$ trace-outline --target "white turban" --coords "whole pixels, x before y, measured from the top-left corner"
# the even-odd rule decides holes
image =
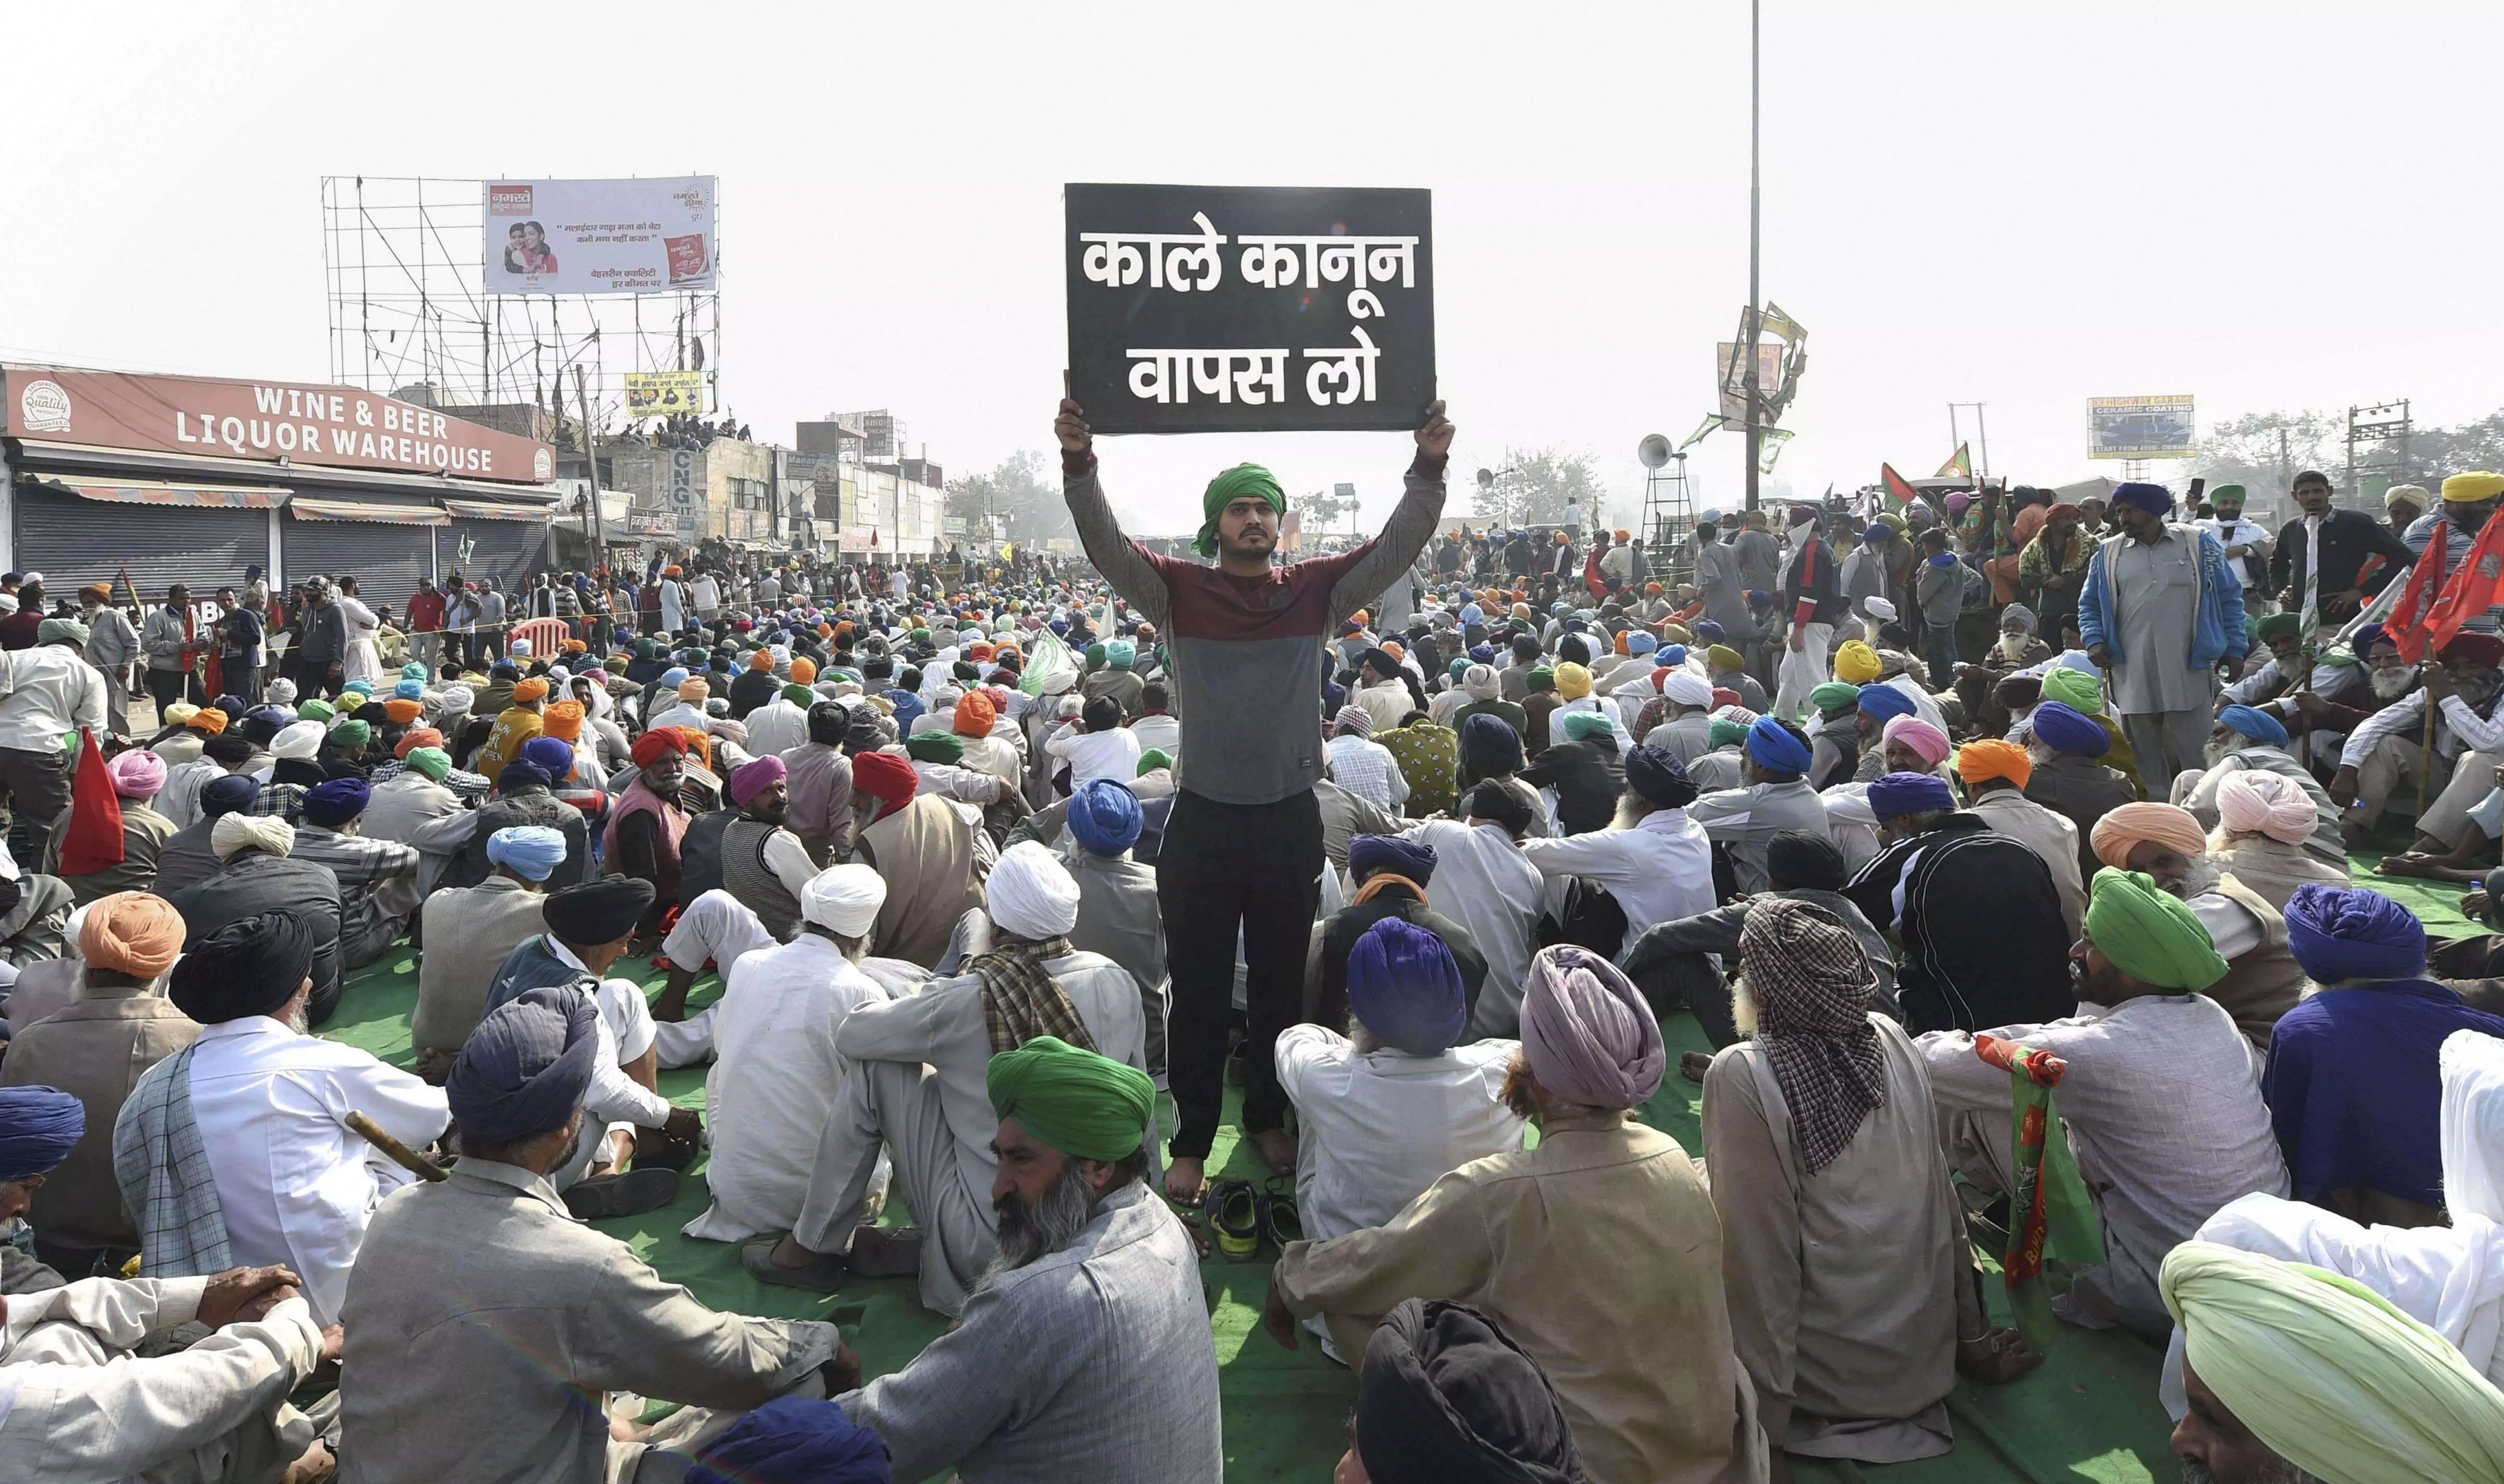
[[[878,915],[888,892],[886,881],[874,868],[861,864],[844,864],[828,868],[811,880],[802,890],[800,905],[803,919],[847,939],[865,938]]]
[[[467,684],[455,683],[442,688],[439,713],[446,717],[464,715],[470,712],[475,702],[475,691]]]
[[[285,726],[274,737],[270,744],[272,755],[279,759],[309,760],[314,758],[326,734],[323,724],[316,721],[297,721]]]
[[[212,830],[211,842],[214,852],[222,862],[244,848],[256,848],[284,857],[292,851],[296,831],[282,818],[275,815],[254,815],[237,811],[219,816]]]
[[[533,649],[531,641],[527,639],[516,638],[509,641],[508,648],[511,655],[519,657],[528,657],[532,655]]]
[[[1490,665],[1476,663],[1465,668],[1461,678],[1464,691],[1476,701],[1493,701],[1500,693],[1500,680],[1497,673]]]
[[[1000,855],[987,880],[987,911],[993,922],[1006,931],[1027,939],[1041,941],[1063,936],[1075,925],[1080,898],[1079,886],[1056,854],[1038,843],[1022,842]]]
[[[1869,614],[1883,622],[1891,621],[1897,617],[1897,609],[1892,602],[1884,598],[1873,597],[1863,600],[1863,606]]]
[[[1661,694],[1673,704],[1685,707],[1710,707],[1713,698],[1713,688],[1709,680],[1682,668],[1671,673],[1660,685]]]
[[[282,677],[268,682],[263,687],[265,703],[272,706],[292,706],[298,696],[298,691],[295,682]]]
[[[18,610],[19,602],[15,595],[0,593],[0,615],[14,614]]]

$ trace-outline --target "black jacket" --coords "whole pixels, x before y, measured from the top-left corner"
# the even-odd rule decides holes
[[[2323,520],[2319,535],[2322,556],[2320,592],[2325,600],[2331,595],[2357,589],[2369,597],[2379,594],[2398,572],[2417,560],[2405,542],[2386,524],[2358,511],[2335,509]],[[2308,574],[2304,518],[2300,516],[2281,527],[2270,562],[2270,579],[2278,593],[2292,593],[2300,605]],[[2325,604],[2321,618],[2339,622],[2354,615],[2355,608]],[[2360,585],[2358,573],[2369,557],[2383,558],[2374,573]]]
[[[1815,604],[1812,623],[1839,624],[1849,611],[1840,590],[1838,569],[1830,547],[1822,538],[1811,536],[1805,551],[1795,553],[1782,568],[1780,604],[1776,614],[1780,632],[1788,632],[1798,604],[1807,600]]]
[[[1959,811],[1935,830],[1886,847],[1842,892],[1875,926],[1894,931],[1902,948],[1897,987],[1907,1032],[1957,1029],[1974,1033],[2006,1024],[2048,1020],[2073,1015],[2077,1006],[2069,973],[2068,937],[2049,869],[2029,846],[1991,831],[1979,816]],[[1900,880],[1903,911],[1894,907]]]
[[[1321,944],[1319,998],[1310,1017],[1311,1021],[1346,1034],[1349,1010],[1346,995],[1346,967],[1355,943],[1377,921],[1395,915],[1436,935],[1450,949],[1460,973],[1469,1014],[1473,1016],[1486,975],[1486,962],[1466,926],[1434,911],[1400,885],[1387,885],[1369,901],[1344,908],[1325,920]]]

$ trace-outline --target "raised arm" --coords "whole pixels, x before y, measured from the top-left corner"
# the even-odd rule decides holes
[[[1164,578],[1144,552],[1121,532],[1097,477],[1097,462],[1092,448],[1092,433],[1077,403],[1065,397],[1061,403],[1054,430],[1062,451],[1064,497],[1087,557],[1116,592],[1132,608],[1147,616],[1164,633],[1171,627],[1171,604]]]
[[[1404,495],[1380,534],[1339,577],[1331,596],[1331,621],[1333,625],[1373,600],[1414,561],[1439,525],[1445,497],[1444,470],[1455,429],[1445,416],[1445,403],[1439,398],[1428,407],[1425,424],[1414,433],[1418,452],[1404,477]]]

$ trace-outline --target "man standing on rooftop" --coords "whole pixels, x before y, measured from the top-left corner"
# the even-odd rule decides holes
[[[1084,410],[1064,397],[1054,429],[1063,453],[1065,497],[1090,561],[1132,609],[1166,637],[1182,742],[1178,795],[1158,858],[1159,893],[1173,976],[1167,1068],[1179,1117],[1165,1183],[1169,1197],[1197,1201],[1205,1188],[1204,1166],[1220,1119],[1236,933],[1242,931],[1248,1011],[1243,1124],[1273,1170],[1293,1170],[1297,1156],[1271,1054],[1275,1038],[1300,1013],[1304,956],[1318,898],[1324,843],[1313,784],[1322,773],[1321,693],[1324,640],[1409,567],[1437,528],[1444,499],[1444,466],[1454,431],[1440,400],[1427,407],[1402,499],[1380,535],[1349,552],[1281,566],[1274,562],[1286,497],[1269,470],[1246,463],[1221,472],[1206,488],[1197,548],[1214,567],[1151,553],[1122,535],[1100,483]]]

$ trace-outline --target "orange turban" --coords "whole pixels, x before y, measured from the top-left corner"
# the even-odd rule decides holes
[[[516,681],[512,693],[515,704],[524,704],[541,700],[548,694],[549,684],[545,679],[535,677]]]
[[[710,771],[713,759],[710,735],[695,728],[680,726],[674,729],[685,742],[688,755],[695,757],[699,763]]]
[[[817,667],[815,661],[805,656],[799,656],[792,660],[790,666],[790,677],[793,682],[804,685],[813,684],[817,674]]]
[[[822,621],[817,627],[817,631],[821,638],[830,638],[837,637],[839,633],[850,632],[853,626],[848,621],[840,626],[831,626]]]
[[[225,711],[213,707],[200,709],[187,724],[192,729],[211,735],[220,735],[226,727],[230,719]]]
[[[387,718],[392,723],[405,725],[418,719],[422,712],[421,702],[404,698],[395,697],[383,703]]]
[[[1964,744],[1956,753],[1956,769],[1960,777],[1969,787],[1994,778],[2006,779],[2022,790],[2030,782],[2034,764],[2030,755],[2023,747],[2000,739],[1988,739]]]
[[[775,663],[773,655],[769,649],[760,648],[751,654],[748,663],[749,669],[759,671],[770,671]]]
[[[87,909],[79,938],[79,952],[89,966],[151,980],[168,971],[181,951],[187,934],[184,918],[168,900],[153,893],[131,891],[112,894],[99,899]]]
[[[2097,858],[2107,866],[2127,872],[2129,853],[2138,843],[2153,842],[2189,859],[2198,859],[2207,849],[2206,831],[2187,810],[2167,804],[2137,802],[2116,807],[2096,822],[2089,841]]]
[[[445,747],[445,739],[438,729],[431,727],[410,729],[394,747],[395,756],[404,760],[411,751],[419,747],[432,746],[439,749]]]
[[[982,690],[968,692],[957,702],[954,709],[953,731],[961,737],[980,738],[989,736],[996,719],[996,708],[991,697]]]
[[[546,736],[570,742],[578,739],[582,728],[585,712],[580,703],[567,701],[548,706],[543,716],[543,731]]]

